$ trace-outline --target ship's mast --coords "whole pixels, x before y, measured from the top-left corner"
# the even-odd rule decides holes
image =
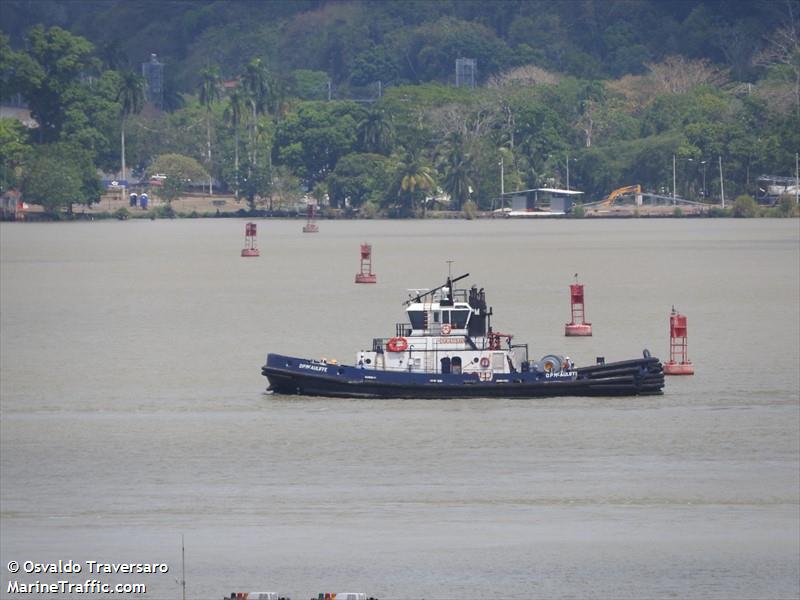
[[[184,536],[185,535],[181,534],[182,548],[182,577],[181,581],[182,591],[182,600],[186,600],[186,589],[185,566],[185,551]]]
[[[469,272],[454,279],[452,279],[449,275],[446,283],[421,294],[418,294],[412,298],[404,302],[404,305],[407,306],[413,302],[422,302],[422,298],[442,289],[446,287],[450,287],[451,298],[452,296],[452,284],[465,278],[469,276]]]

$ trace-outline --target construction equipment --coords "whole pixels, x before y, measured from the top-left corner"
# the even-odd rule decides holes
[[[612,205],[615,199],[623,195],[632,193],[640,196],[642,192],[641,187],[638,183],[634,185],[626,186],[615,189],[608,196],[608,197],[599,202],[599,206],[607,207]]]

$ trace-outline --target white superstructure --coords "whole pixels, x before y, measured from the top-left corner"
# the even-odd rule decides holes
[[[491,379],[494,374],[511,374],[523,369],[522,364],[527,362],[527,347],[511,345],[511,335],[493,332],[490,325],[491,309],[486,307],[485,294],[475,286],[467,290],[454,290],[452,284],[468,275],[464,275],[432,290],[413,290],[406,309],[408,322],[396,324],[396,337],[374,339],[372,350],[359,352],[355,362],[363,369],[415,372],[429,374],[444,374],[477,373],[481,379]]]

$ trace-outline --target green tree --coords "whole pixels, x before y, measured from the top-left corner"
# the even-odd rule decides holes
[[[315,71],[304,69],[292,70],[292,83],[291,90],[296,97],[303,100],[324,100],[327,96],[327,89],[329,78],[326,72],[320,71]]]
[[[274,200],[277,199],[277,204],[279,209],[288,209],[291,205],[299,200],[301,196],[300,180],[285,166],[277,166],[272,181],[268,183],[268,189],[265,195],[269,195],[269,210],[272,211],[274,207]]]
[[[408,153],[399,167],[397,175],[397,182],[398,196],[401,201],[401,213],[410,216],[415,212],[416,204],[422,202],[422,218],[426,216],[426,193],[433,191],[436,186],[435,178],[432,171],[420,154]]]
[[[73,101],[80,102],[80,97],[75,98],[75,90],[83,85],[80,76],[97,68],[98,61],[92,57],[93,47],[89,41],[55,26],[47,30],[38,25],[28,32],[26,51],[15,53],[11,58],[13,69],[8,82],[10,87],[4,93],[11,94],[20,92],[30,107],[32,117],[39,123],[38,133],[41,142],[52,142],[60,138],[67,111]]]
[[[242,121],[245,101],[244,94],[239,88],[235,88],[228,96],[228,103],[224,112],[223,117],[233,130],[234,136],[234,191],[237,201],[239,197],[239,177],[240,173],[239,162],[239,131]]]
[[[257,165],[256,139],[256,129],[258,121],[258,115],[266,112],[269,99],[269,75],[266,68],[261,59],[255,58],[248,63],[241,78],[241,82],[252,111],[250,126],[250,161],[251,165]]]
[[[167,174],[160,187],[157,188],[157,196],[167,203],[168,209],[167,213],[170,217],[174,217],[174,213],[171,208],[172,201],[181,197],[185,188],[185,181],[179,177],[172,174]]]
[[[511,60],[510,50],[505,42],[497,37],[487,26],[447,16],[421,25],[405,38],[405,46],[400,51],[408,57],[404,62],[406,78],[413,81],[446,80],[452,72],[455,58],[468,56],[476,59],[480,66],[479,77],[484,78],[498,71]]]
[[[208,170],[210,174],[209,181],[209,195],[213,195],[213,174],[212,151],[212,106],[215,102],[220,100],[220,93],[221,79],[218,69],[209,67],[203,70],[198,88],[198,95],[200,104],[205,108],[207,140],[206,138],[207,153],[206,157]]]
[[[382,154],[387,153],[391,150],[391,146],[393,135],[393,127],[391,121],[383,109],[373,106],[366,111],[362,119],[358,122],[357,129],[359,140],[365,152]]]
[[[347,205],[352,208],[357,209],[366,202],[370,202],[375,205],[381,204],[385,199],[386,192],[390,188],[395,167],[394,160],[378,154],[370,154],[355,153],[346,155],[339,159],[334,170],[329,174],[326,180],[329,199],[332,207],[343,207]]]
[[[44,144],[37,147],[29,161],[26,161],[22,183],[23,196],[27,202],[41,205],[47,213],[55,214],[66,208],[71,215],[73,203],[91,204],[100,201],[102,187],[88,152],[73,145],[61,142],[50,144]]]
[[[253,142],[254,146],[252,156],[256,156],[256,148],[262,149],[269,159],[266,165],[248,161],[245,166],[246,175],[242,180],[242,190],[247,200],[251,211],[255,210],[258,199],[262,199],[268,196],[272,199],[272,191],[273,181],[271,157],[270,159],[272,141],[274,136],[274,130],[270,119],[263,118],[258,120],[255,130]]]
[[[128,71],[122,74],[117,93],[116,100],[120,105],[121,129],[121,180],[127,181],[126,173],[125,150],[125,127],[127,118],[132,114],[138,114],[142,110],[144,102],[144,79],[132,71]]]
[[[289,167],[310,185],[323,181],[335,167],[339,158],[356,150],[356,119],[361,110],[355,103],[338,101],[330,102],[303,102],[298,105],[296,112],[289,113],[277,128],[275,142],[278,149],[278,160]]]
[[[60,139],[89,151],[97,167],[110,172],[116,172],[120,165],[120,148],[117,131],[120,123],[119,106],[115,99],[119,75],[112,71],[106,71],[86,84],[73,89],[65,113],[65,118]]]
[[[34,150],[27,141],[27,130],[18,120],[11,118],[0,118],[0,193],[18,186],[22,172],[21,166]]]
[[[791,8],[786,22],[769,36],[767,46],[753,58],[755,63],[761,66],[770,67],[785,67],[786,73],[791,74],[792,84],[791,88],[796,118],[800,119],[800,22],[796,16],[791,14]],[[792,5],[787,3],[787,8]]]
[[[443,190],[450,195],[456,210],[461,210],[465,203],[469,198],[472,182],[472,173],[473,167],[472,158],[467,150],[462,136],[454,132],[447,140],[445,150],[441,158],[440,165],[444,173],[442,184]]]
[[[5,100],[17,91],[12,89],[14,70],[19,60],[18,54],[12,50],[9,38],[0,32],[0,100]]]
[[[350,71],[350,80],[353,85],[360,86],[366,86],[380,81],[384,85],[396,82],[398,78],[400,70],[397,57],[392,54],[384,45],[371,47],[355,56]]]
[[[185,189],[186,185],[193,181],[197,182],[206,180],[209,175],[202,165],[193,158],[177,154],[165,154],[156,157],[148,170],[148,174],[152,175],[157,173],[167,175],[158,192],[159,197],[170,205],[172,201],[180,197]]]

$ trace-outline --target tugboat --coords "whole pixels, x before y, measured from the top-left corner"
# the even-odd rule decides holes
[[[527,344],[512,343],[513,335],[496,331],[491,326],[492,308],[487,306],[484,288],[455,289],[454,284],[468,277],[468,273],[455,278],[448,277],[445,284],[430,290],[413,290],[405,304],[408,322],[397,323],[394,337],[373,339],[371,350],[358,352],[355,365],[338,364],[334,361],[308,359],[270,353],[262,370],[272,393],[340,397],[381,398],[456,398],[475,397],[530,398],[561,396],[615,396],[661,394],[664,382],[661,362],[645,349],[641,358],[608,363],[600,356],[594,366],[575,367],[571,358],[550,353],[539,360],[529,360]]]

